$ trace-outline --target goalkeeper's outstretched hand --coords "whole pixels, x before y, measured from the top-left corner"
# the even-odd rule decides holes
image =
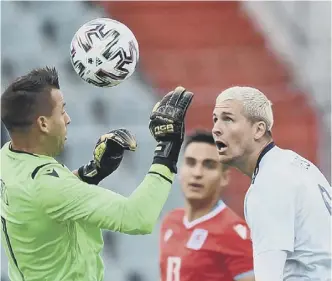
[[[90,184],[97,184],[106,177],[116,170],[119,166],[123,158],[124,150],[135,151],[137,147],[137,143],[135,138],[128,130],[124,129],[116,129],[100,137],[96,145],[93,153],[94,159],[87,164],[78,169],[78,173],[79,177],[84,181]]]
[[[182,87],[178,87],[173,91],[164,96],[162,100],[155,105],[151,114],[149,128],[151,133],[158,143],[155,150],[153,164],[162,164],[168,167],[173,173],[177,173],[177,167],[176,167],[178,159],[185,133],[185,126],[184,122],[187,110],[193,98],[193,94]]]

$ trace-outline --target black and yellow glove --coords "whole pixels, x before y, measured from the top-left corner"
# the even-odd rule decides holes
[[[193,98],[193,93],[189,92],[184,87],[178,87],[173,91],[164,96],[162,100],[155,105],[151,114],[149,128],[152,135],[158,142],[154,155],[153,164],[161,164],[167,166],[173,173],[177,173],[177,163],[182,144],[184,139],[185,131],[185,126],[184,121],[187,110]]]
[[[97,185],[101,181],[108,176],[118,168],[123,158],[124,150],[135,151],[137,147],[137,143],[135,138],[128,130],[124,129],[116,129],[100,137],[96,145],[93,153],[94,157],[94,160],[92,160],[87,164],[83,166],[78,169],[78,175],[83,181],[88,183]]]

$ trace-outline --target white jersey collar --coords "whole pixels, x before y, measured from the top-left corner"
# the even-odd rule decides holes
[[[218,203],[218,205],[211,211],[205,215],[190,222],[189,223],[188,219],[186,215],[184,215],[183,219],[183,223],[185,227],[185,228],[189,229],[195,226],[216,216],[217,215],[226,208],[226,204],[221,200],[219,200]]]

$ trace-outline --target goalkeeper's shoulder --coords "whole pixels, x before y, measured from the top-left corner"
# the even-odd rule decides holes
[[[64,200],[69,198],[72,192],[80,190],[88,185],[80,180],[77,176],[64,165],[60,163],[55,160],[55,161],[42,164],[38,166],[32,171],[30,179],[32,182],[33,192],[36,197],[40,200],[46,200],[50,202],[56,201],[56,197],[61,197],[67,196]]]
[[[41,161],[38,163],[40,164],[35,166],[31,173],[31,179],[36,182],[45,181],[45,183],[52,181],[52,179],[57,179],[57,181],[65,180],[69,178],[73,178],[78,180],[78,179],[64,164],[60,163],[55,159],[48,159],[48,161],[46,160]]]
[[[35,180],[37,176],[42,172],[51,168],[51,167],[55,167],[61,171],[61,173],[65,173],[70,170],[66,167],[55,159],[55,158],[43,155],[34,154],[25,152],[15,151],[10,148],[10,143],[8,142],[2,147],[1,152],[1,156],[3,167],[2,167],[6,174],[10,174],[13,179],[17,181],[23,180],[27,181],[31,180]]]
[[[45,178],[42,176],[47,176],[60,179],[74,178],[78,180],[79,180],[73,173],[73,172],[68,169],[65,165],[60,163],[55,160],[54,162],[49,162],[39,165],[33,170],[31,174],[31,178],[36,181],[39,181],[45,179],[47,180],[49,178]]]

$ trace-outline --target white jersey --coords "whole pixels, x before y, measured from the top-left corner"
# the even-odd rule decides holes
[[[245,202],[245,215],[247,223],[251,230],[254,256],[269,251],[282,250],[287,252],[287,258],[284,270],[284,281],[327,281],[331,279],[331,186],[323,175],[315,165],[291,150],[284,150],[271,143],[261,153],[253,176],[251,185],[246,195]]]

